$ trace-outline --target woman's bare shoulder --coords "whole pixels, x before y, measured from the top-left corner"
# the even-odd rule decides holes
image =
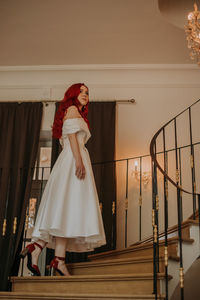
[[[65,111],[64,120],[68,119],[77,118],[81,118],[81,116],[76,106],[72,105],[73,106],[67,107],[69,108]]]

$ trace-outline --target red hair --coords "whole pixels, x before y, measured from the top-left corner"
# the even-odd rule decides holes
[[[64,97],[59,106],[56,112],[53,125],[52,128],[52,134],[53,138],[58,139],[62,136],[62,132],[63,120],[65,113],[68,108],[69,107],[73,105],[76,106],[79,112],[88,125],[89,128],[89,122],[87,118],[88,112],[88,106],[89,102],[84,106],[82,110],[79,109],[80,102],[77,98],[80,93],[80,90],[81,86],[85,86],[87,89],[87,86],[83,83],[76,83],[78,84],[74,84],[68,88],[64,95]]]

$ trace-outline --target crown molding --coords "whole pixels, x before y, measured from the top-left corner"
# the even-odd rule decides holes
[[[100,88],[113,89],[121,88],[119,89],[136,88],[140,88],[138,89],[144,88],[148,88],[146,89],[153,88],[200,88],[200,84],[194,83],[184,84],[186,83],[179,83],[175,84],[171,83],[157,83],[147,84],[149,83],[137,84],[133,83],[133,84],[95,84],[91,83],[90,85],[89,83],[89,88]],[[60,89],[64,89],[71,83],[65,83],[67,84],[41,85],[36,84],[28,85],[1,85],[0,83],[0,89],[6,89],[10,90],[12,89],[19,90],[23,89],[28,90],[41,90]]]
[[[92,71],[113,70],[200,70],[200,68],[195,64],[84,64],[80,65],[52,65],[18,66],[0,66],[0,72],[17,72],[22,71],[26,72],[31,71]]]

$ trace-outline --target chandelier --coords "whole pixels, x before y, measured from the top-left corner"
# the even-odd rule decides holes
[[[188,47],[190,50],[190,56],[193,61],[196,58],[198,64],[200,67],[200,11],[198,11],[197,5],[198,4],[194,3],[194,11],[189,13],[187,18],[188,20],[187,25],[185,25],[186,38],[188,43]]]

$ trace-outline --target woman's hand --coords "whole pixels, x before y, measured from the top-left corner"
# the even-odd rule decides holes
[[[64,144],[62,136],[59,140],[60,144],[63,150]]]
[[[76,170],[75,175],[76,175],[79,180],[80,178],[80,180],[85,178],[85,172],[86,174],[84,165],[81,158],[80,160],[79,158],[79,160],[76,160]]]

